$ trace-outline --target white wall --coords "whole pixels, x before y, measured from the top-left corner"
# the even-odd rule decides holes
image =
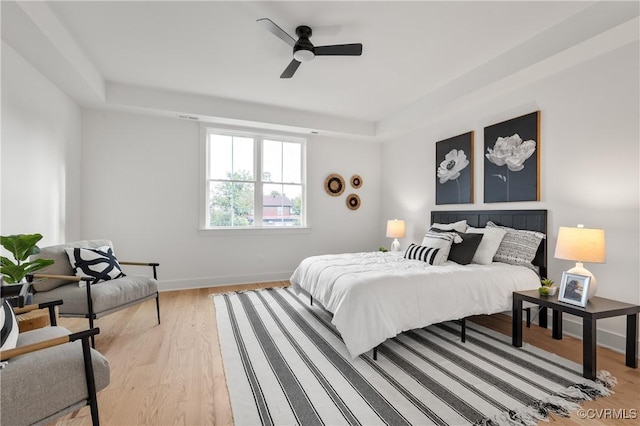
[[[588,227],[605,228],[607,244],[607,263],[586,265],[598,279],[598,295],[636,304],[640,303],[639,168],[639,92],[639,47],[637,42],[501,96],[486,100],[482,105],[450,114],[435,124],[385,143],[382,150],[382,166],[383,176],[382,199],[390,201],[382,206],[383,217],[399,216],[407,220],[408,236],[404,242],[419,241],[428,223],[430,211],[436,209],[549,209],[549,275],[559,283],[562,272],[572,266],[572,262],[553,259],[558,227],[581,223]],[[541,202],[483,204],[483,127],[537,110],[541,110]],[[475,204],[435,206],[435,142],[475,129]],[[602,343],[624,349],[625,321],[622,317],[598,321]],[[580,335],[580,320],[566,315],[566,330]]]
[[[198,230],[200,128],[197,122],[117,112],[85,110],[83,114],[83,145],[82,234],[84,238],[108,238],[114,241],[117,257],[129,260],[151,260],[160,262],[161,289],[182,288],[283,279],[287,279],[301,259],[309,255],[330,252],[374,250],[383,228],[379,216],[380,194],[380,144],[340,140],[315,136],[307,141],[309,231],[291,234],[258,235],[249,233],[229,236]],[[354,174],[362,175],[364,182],[362,188],[353,191],[362,198],[362,207],[355,211],[348,210],[345,203],[349,188],[341,197],[330,197],[323,189],[324,178],[331,173],[340,173],[347,179]]]
[[[80,199],[81,111],[76,104],[4,42],[2,42],[2,89],[1,204],[1,231],[3,235],[22,233],[40,233],[45,237],[39,244],[43,246],[78,239],[80,235]]]

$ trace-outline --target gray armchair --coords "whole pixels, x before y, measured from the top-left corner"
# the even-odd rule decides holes
[[[88,240],[41,248],[40,252],[36,257],[54,260],[54,264],[31,276],[34,293],[33,298],[34,303],[42,303],[54,300],[64,300],[63,305],[59,309],[59,315],[63,317],[84,317],[89,319],[89,328],[93,328],[94,320],[109,314],[155,297],[158,323],[160,323],[160,314],[157,278],[157,271],[158,263],[117,261],[121,265],[145,266],[153,268],[153,277],[128,275],[114,279],[93,284],[93,278],[88,276],[76,276],[66,251],[69,248],[84,248],[95,249],[106,246],[113,248],[111,241],[105,240]]]
[[[53,302],[48,304],[32,305],[21,308],[20,313],[35,309],[49,307],[53,327],[42,328],[18,334],[17,348],[0,352],[1,364],[0,372],[0,425],[29,425],[37,423],[47,423],[66,414],[77,410],[86,405],[90,406],[93,425],[99,425],[98,405],[96,393],[106,387],[110,381],[110,368],[108,360],[98,352],[90,348],[89,339],[100,331],[96,328],[72,334],[64,328],[55,326],[56,322],[53,307],[60,302]]]

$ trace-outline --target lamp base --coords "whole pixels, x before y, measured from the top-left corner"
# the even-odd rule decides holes
[[[397,238],[392,242],[391,247],[391,251],[400,251],[400,244]]]
[[[597,290],[597,281],[594,275],[588,270],[584,266],[582,262],[577,262],[575,267],[572,268],[567,271],[569,273],[586,276],[590,277],[589,289],[588,290],[587,299],[591,299],[595,294]]]

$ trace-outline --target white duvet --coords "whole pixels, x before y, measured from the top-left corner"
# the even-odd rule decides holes
[[[404,331],[450,320],[460,319],[471,315],[496,313],[512,309],[512,291],[536,289],[540,285],[538,275],[529,268],[494,262],[490,265],[461,265],[451,262],[441,266],[433,266],[421,261],[404,259],[401,254],[393,253],[370,252],[315,256],[304,259],[290,278],[293,290],[297,293],[303,288],[334,315],[332,322],[337,328],[351,356],[355,357]]]

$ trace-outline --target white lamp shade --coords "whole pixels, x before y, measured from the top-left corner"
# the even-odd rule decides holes
[[[594,275],[588,270],[584,266],[582,262],[599,263],[604,263],[606,258],[605,247],[605,234],[603,229],[593,229],[580,227],[575,228],[569,227],[560,227],[554,256],[555,258],[576,261],[576,266],[566,272],[591,277],[587,298],[590,299],[596,294],[597,288],[597,281]]]
[[[606,258],[605,247],[605,234],[603,229],[599,229],[564,227],[560,227],[559,230],[554,257],[560,259],[570,260],[578,262],[599,263],[604,263]]]
[[[405,222],[402,220],[393,219],[395,220],[388,220],[387,223],[386,233],[386,237],[391,238],[404,238],[406,234],[405,227]]]

